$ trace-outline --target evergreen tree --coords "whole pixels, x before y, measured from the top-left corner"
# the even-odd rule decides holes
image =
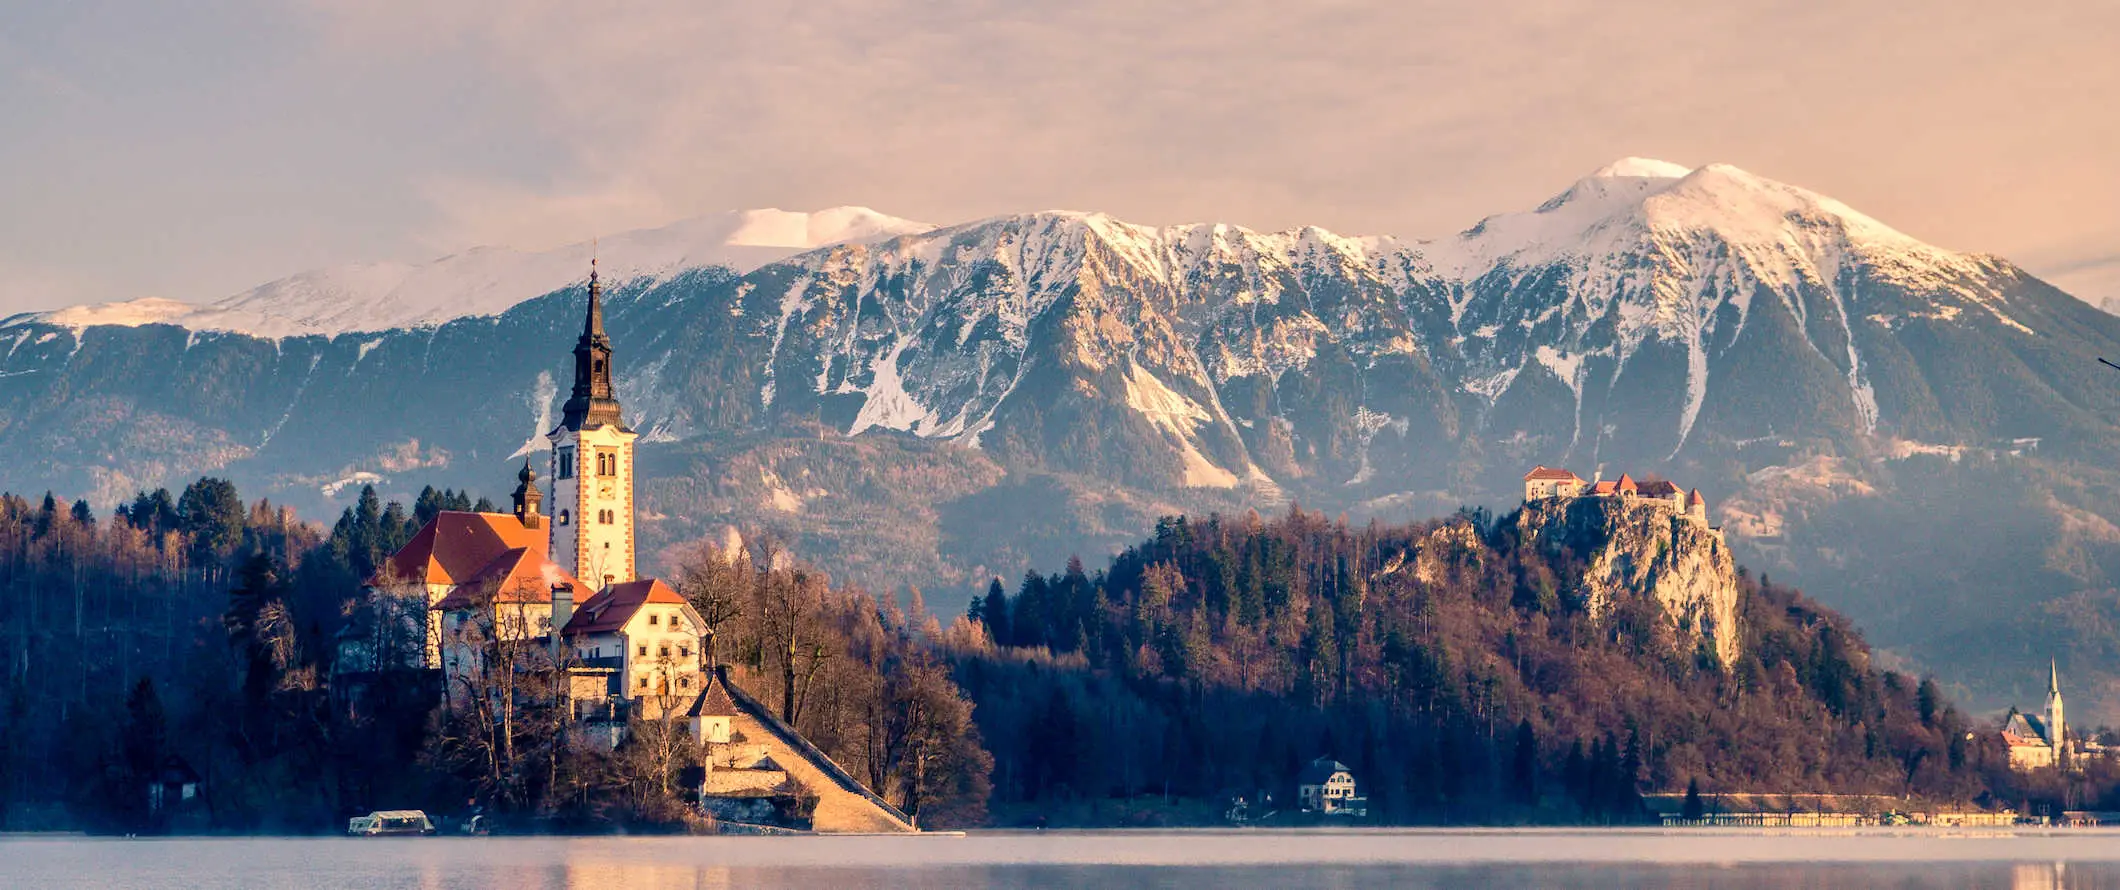
[[[1515,751],[1512,776],[1517,797],[1522,803],[1535,804],[1538,800],[1537,779],[1538,765],[1537,742],[1535,731],[1528,718],[1520,721],[1515,738]]]
[[[176,509],[179,526],[191,540],[193,565],[210,566],[231,554],[242,541],[248,512],[232,484],[225,479],[203,477],[187,487],[177,501]]]
[[[996,577],[991,580],[983,601],[982,618],[990,636],[997,645],[1012,645],[1015,641],[1009,600],[1000,578]]]
[[[1688,782],[1682,807],[1682,818],[1688,821],[1699,821],[1705,818],[1705,807],[1700,791],[1698,779],[1693,777]]]
[[[149,783],[156,779],[167,750],[167,726],[163,707],[152,679],[143,677],[133,687],[126,700],[126,718],[120,734],[120,761],[115,791],[119,796],[115,808],[121,824],[133,832],[148,828],[147,791]]]

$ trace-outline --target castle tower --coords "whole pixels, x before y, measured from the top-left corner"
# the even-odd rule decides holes
[[[2058,687],[2058,668],[2056,663],[2050,660],[2050,683],[2046,706],[2046,720],[2050,735],[2049,741],[2054,750],[2056,766],[2060,764],[2066,741],[2064,706],[2063,699]]]
[[[604,329],[599,278],[592,260],[585,327],[576,345],[574,383],[559,426],[547,436],[552,445],[550,558],[593,588],[635,580],[634,491],[634,441],[638,435],[624,425],[612,382],[611,341]]]

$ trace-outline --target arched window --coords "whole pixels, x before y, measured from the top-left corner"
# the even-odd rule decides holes
[[[571,520],[571,511],[563,509],[559,513],[557,518],[559,525],[568,525]]]

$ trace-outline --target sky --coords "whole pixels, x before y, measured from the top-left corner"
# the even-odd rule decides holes
[[[1346,234],[1449,235],[1491,213],[1531,208],[1581,176],[1625,155],[1732,165],[1833,196],[1912,235],[1949,248],[2001,254],[2091,299],[2120,292],[2120,3],[1565,1],[1490,3],[1212,0],[812,0],[806,3],[631,0],[76,0],[0,8],[0,313],[149,296],[207,302],[301,270],[355,261],[428,259],[482,244],[538,249],[733,208],[815,209],[852,203],[938,224],[1041,209],[1099,210],[1139,223],[1225,222],[1270,230],[1312,224]]]

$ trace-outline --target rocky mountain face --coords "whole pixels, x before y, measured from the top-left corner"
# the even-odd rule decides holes
[[[628,417],[642,433],[646,543],[678,543],[732,524],[776,533],[819,562],[874,585],[921,585],[944,607],[986,580],[1136,540],[1159,513],[1304,506],[1393,519],[1437,514],[1467,503],[1513,508],[1530,465],[1568,466],[1587,476],[1657,473],[1703,490],[1737,560],[1783,576],[1858,618],[1889,651],[1994,705],[2035,700],[2048,655],[2091,684],[2095,659],[2120,641],[2079,616],[2107,612],[2120,571],[2115,435],[2120,379],[2092,361],[2120,354],[2120,322],[1997,258],[1930,247],[1828,198],[1721,165],[1692,169],[1630,158],[1584,178],[1535,210],[1492,217],[1459,235],[1428,242],[1216,225],[1142,227],[1097,214],[1037,213],[851,240],[740,271],[724,265],[640,275],[614,291],[607,310]],[[0,487],[84,495],[101,507],[136,490],[213,473],[322,517],[366,481],[402,497],[429,483],[504,494],[509,470],[552,426],[582,297],[578,284],[495,312],[378,331],[277,336],[59,313],[0,324],[0,440],[16,458],[0,466]],[[2120,705],[2120,673],[2085,691],[2089,711]],[[1668,600],[1712,618],[1712,597],[1675,581]],[[1644,571],[1712,576],[1710,565]]]
[[[1578,599],[1592,616],[1607,617],[1628,598],[1649,597],[1676,626],[1676,642],[1682,653],[1705,647],[1723,664],[1733,663],[1738,653],[1738,582],[1735,563],[1722,534],[1667,507],[1615,498],[1581,497],[1572,499],[1546,498],[1526,503],[1516,516],[1517,539],[1555,556],[1571,555],[1585,563],[1580,589],[1566,592]]]

